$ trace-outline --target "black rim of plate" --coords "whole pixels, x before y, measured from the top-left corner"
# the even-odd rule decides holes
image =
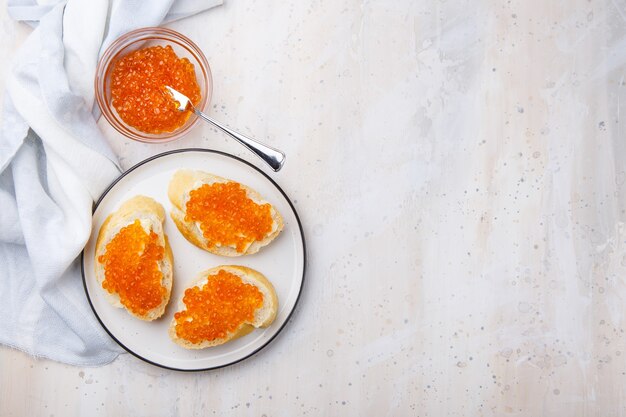
[[[302,242],[303,254],[303,261],[302,278],[299,290],[293,307],[280,327],[272,337],[248,355],[228,363],[213,367],[193,369],[184,369],[167,366],[150,360],[138,354],[127,347],[116,338],[104,323],[98,314],[92,302],[87,286],[84,267],[84,248],[81,254],[81,272],[85,294],[92,310],[99,323],[114,341],[130,354],[152,365],[166,369],[185,372],[196,372],[214,370],[229,366],[235,364],[252,357],[272,342],[282,331],[291,318],[300,299],[305,280],[305,275],[307,264],[307,255],[303,228],[298,214],[290,199],[279,185],[267,174],[249,162],[236,156],[216,150],[199,148],[183,148],[164,152],[145,159],[136,164],[120,175],[117,179],[113,181],[103,193],[93,207],[92,214],[93,215],[101,202],[120,180],[139,167],[156,159],[173,154],[189,152],[203,152],[216,154],[230,158],[249,166],[262,175],[275,186],[287,201],[296,218],[300,232]]]

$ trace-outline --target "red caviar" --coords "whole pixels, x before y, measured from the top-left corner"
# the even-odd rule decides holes
[[[116,62],[111,75],[111,88],[112,104],[123,121],[138,130],[146,133],[155,134],[166,132],[171,132],[184,125],[192,112],[178,112],[174,99],[165,90],[166,85],[186,95],[195,106],[200,102],[201,97],[200,88],[197,82],[194,66],[187,58],[179,58],[170,45],[147,47],[133,51]]]
[[[201,288],[194,286],[186,290],[183,299],[185,310],[175,313],[174,318],[176,322],[175,329],[177,336],[192,343],[197,343],[223,338],[235,331],[244,323],[251,323],[254,319],[255,311],[263,305],[263,295],[257,287],[243,282],[240,277],[232,273],[220,269],[216,274],[209,277],[207,283]]]
[[[119,295],[121,303],[132,312],[142,316],[152,309],[160,305],[167,290],[162,284],[163,275],[158,266],[158,262],[164,258],[164,247],[158,244],[158,235],[151,231],[148,235],[138,219],[131,224],[122,228],[106,246],[104,254],[98,257],[98,262],[104,265],[105,278],[102,283],[102,287],[110,293]]]
[[[238,252],[243,253],[252,242],[262,240],[272,229],[273,221],[269,204],[258,204],[246,196],[246,191],[236,182],[205,184],[191,191],[189,199],[186,204],[186,221],[199,222],[203,235],[207,239],[209,247],[214,248],[218,246],[234,246]]]

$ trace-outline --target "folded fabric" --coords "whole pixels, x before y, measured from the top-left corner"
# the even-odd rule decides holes
[[[18,51],[12,71],[8,75],[3,110],[3,121],[0,138],[0,342],[31,354],[75,365],[99,365],[112,361],[121,351],[99,325],[89,307],[83,290],[78,257],[90,234],[92,203],[120,173],[117,160],[97,126],[92,110],[94,100],[93,81],[98,57],[110,42],[127,31],[185,17],[220,4],[222,0],[111,1],[101,0],[57,2],[28,0],[9,0],[8,9],[11,17],[34,24],[35,29]]]

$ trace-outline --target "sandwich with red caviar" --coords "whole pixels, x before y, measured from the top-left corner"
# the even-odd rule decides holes
[[[175,173],[170,182],[168,190],[168,196],[172,204],[171,218],[186,239],[195,245],[214,254],[233,257],[256,253],[275,239],[283,228],[283,220],[279,212],[257,192],[244,184],[201,171],[189,170],[180,170]]]
[[[151,321],[163,315],[171,293],[173,269],[173,255],[163,228],[165,217],[164,207],[151,198],[142,196],[135,196],[122,204],[118,210],[107,217],[100,229],[96,243],[95,262],[95,276],[105,292],[107,300],[115,307],[124,308],[132,315],[142,320]]]
[[[257,328],[266,328],[274,321],[278,310],[278,300],[273,285],[264,275],[257,271],[243,266],[223,265],[199,273],[193,285],[186,289],[169,328],[169,335],[174,342],[187,349],[200,349],[220,345],[245,335]]]

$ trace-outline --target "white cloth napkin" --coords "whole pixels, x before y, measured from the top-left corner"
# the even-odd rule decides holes
[[[97,322],[89,306],[83,288],[78,257],[90,234],[92,203],[119,174],[117,160],[97,126],[91,110],[94,102],[93,79],[98,58],[109,43],[123,33],[140,27],[153,26],[190,15],[220,4],[222,0],[166,0],[160,1],[76,0],[62,1],[36,0],[8,0],[8,10],[11,17],[31,23],[36,28],[18,51],[12,72],[8,75],[0,135],[0,342],[31,354],[75,365],[99,365],[112,361],[121,351]]]

